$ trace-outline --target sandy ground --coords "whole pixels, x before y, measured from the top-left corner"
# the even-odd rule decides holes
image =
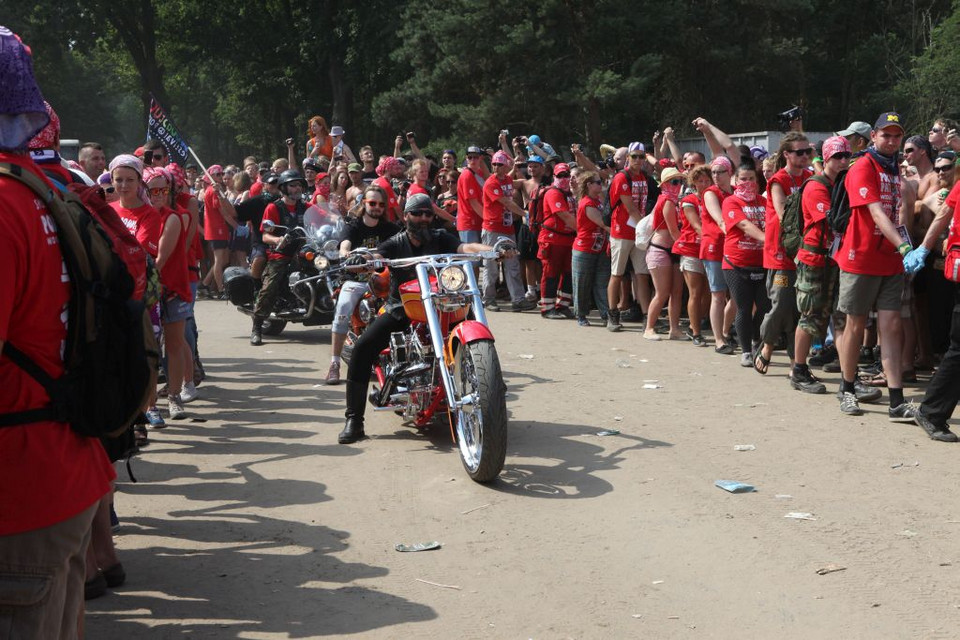
[[[122,473],[116,501],[123,527],[116,540],[129,582],[106,597],[88,603],[88,638],[307,638],[351,635],[366,638],[952,638],[960,637],[960,505],[953,493],[959,482],[958,447],[930,441],[918,427],[888,423],[883,405],[869,405],[863,418],[845,418],[832,394],[838,376],[826,376],[832,395],[811,397],[789,389],[782,351],[765,377],[691,343],[643,341],[636,325],[620,335],[528,314],[490,314],[509,390],[510,436],[506,467],[499,481],[486,487],[468,480],[444,427],[420,435],[390,413],[367,413],[369,440],[348,447],[335,443],[342,424],[343,388],[319,386],[329,358],[329,331],[293,326],[258,349],[248,346],[249,321],[224,302],[200,303],[201,351],[209,374],[191,411],[206,422],[179,422],[152,434],[152,443],[134,463],[137,485]],[[756,493],[734,495],[713,486],[719,478],[755,484]],[[394,544],[439,541],[441,550],[398,554]],[[833,563],[847,569],[819,576],[817,570]],[[785,518],[789,512],[810,513],[811,521]],[[619,429],[621,435],[598,437],[601,429]],[[755,444],[753,451],[735,451],[737,444]]]

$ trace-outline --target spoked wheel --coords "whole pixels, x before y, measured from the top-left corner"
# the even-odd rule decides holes
[[[493,341],[483,340],[460,346],[456,356],[453,374],[460,399],[468,400],[456,414],[458,445],[462,462],[469,476],[477,482],[488,482],[494,480],[502,470],[506,455],[507,427],[506,390],[497,353]]]
[[[262,327],[262,334],[270,336],[277,336],[281,334],[287,324],[286,320],[266,319]]]

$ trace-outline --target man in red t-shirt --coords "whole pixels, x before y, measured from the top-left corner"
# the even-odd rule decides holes
[[[485,181],[483,189],[483,217],[481,237],[481,244],[494,246],[498,240],[505,238],[515,242],[514,216],[523,217],[523,211],[513,199],[512,159],[504,151],[499,151],[491,158],[494,174]],[[518,312],[535,308],[536,303],[525,298],[518,257],[514,257],[502,259],[504,274],[512,302],[512,310]],[[497,311],[496,290],[499,265],[498,260],[485,260],[481,274],[481,288],[485,308]]]
[[[810,372],[807,360],[813,340],[823,341],[826,337],[828,324],[833,310],[838,272],[836,264],[828,254],[834,237],[825,217],[831,206],[832,188],[839,173],[847,168],[852,154],[849,141],[840,135],[826,139],[822,146],[823,175],[807,182],[803,188],[801,204],[804,233],[796,259],[796,302],[800,317],[795,333],[795,360],[791,376],[791,387],[807,393],[826,393],[826,387]],[[841,314],[836,314],[833,328],[835,344],[841,344],[844,325]]]
[[[0,627],[8,638],[74,638],[82,624],[86,552],[97,507],[116,476],[99,440],[80,436],[64,422],[39,421],[0,428],[0,569],[4,575],[0,590]],[[0,354],[8,344],[16,347],[56,380],[64,373],[61,350],[67,334],[66,319],[71,289],[52,216],[31,189],[12,178],[2,177],[0,181],[0,216],[5,230],[0,236],[0,268],[5,282],[0,288]],[[50,121],[34,79],[29,51],[9,30],[0,26],[0,86],[20,89],[0,96],[0,111],[7,116],[0,124],[0,163],[16,166],[56,189],[26,153],[27,142]],[[50,400],[44,388],[6,355],[0,356],[0,415],[44,407]]]
[[[612,214],[610,227],[611,277],[608,286],[609,311],[607,329],[611,331],[622,330],[620,319],[621,287],[628,262],[632,264],[634,276],[634,288],[638,295],[641,307],[645,309],[649,302],[649,270],[646,265],[644,254],[635,244],[636,225],[647,213],[647,202],[649,195],[647,175],[643,172],[643,164],[646,158],[644,146],[637,141],[629,145],[628,165],[626,172],[618,172],[614,177],[609,191]]]
[[[457,199],[458,203],[457,228],[460,239],[465,243],[479,243],[480,239],[483,216],[483,186],[485,181],[482,154],[482,150],[476,146],[468,146],[466,154],[467,165],[460,173],[457,183]]]
[[[843,379],[841,410],[846,415],[862,415],[855,392],[858,358],[868,315],[874,307],[877,311],[883,363],[890,398],[889,419],[894,422],[914,422],[917,407],[903,399],[901,350],[903,329],[900,312],[904,280],[903,256],[912,247],[897,229],[901,206],[900,178],[897,158],[904,131],[898,114],[890,112],[880,116],[871,135],[872,145],[861,159],[853,164],[844,180],[851,210],[848,224],[834,257],[840,269],[838,310],[847,314],[847,323],[839,353]]]
[[[956,182],[942,205],[919,246],[904,257],[904,265],[907,273],[914,273],[923,267],[930,252],[944,232],[948,232],[945,261],[944,276],[954,282],[954,302],[950,332],[950,347],[944,355],[936,372],[928,387],[923,401],[914,417],[915,422],[924,429],[932,439],[945,442],[958,442],[958,436],[951,432],[947,424],[960,401],[960,254],[960,182]]]
[[[554,168],[554,179],[551,187],[544,192],[542,209],[544,217],[540,231],[538,256],[542,264],[540,309],[543,318],[554,319],[574,318],[574,315],[570,308],[572,301],[572,247],[577,231],[576,218],[577,204],[570,191],[571,172],[567,163],[558,163]]]
[[[760,330],[762,345],[754,364],[758,371],[765,373],[777,342],[782,336],[786,335],[787,351],[792,366],[794,358],[794,335],[799,317],[796,300],[796,264],[785,252],[780,240],[780,232],[786,198],[799,189],[813,173],[809,168],[815,150],[805,135],[792,130],[783,136],[777,156],[777,165],[781,167],[771,178],[767,186],[767,208],[765,214],[765,237],[763,266],[767,270],[766,285],[771,307],[763,319]]]
[[[302,197],[307,185],[302,175],[296,170],[291,169],[281,173],[279,180],[279,188],[283,197],[265,207],[260,228],[266,249],[267,262],[262,274],[262,284],[255,304],[250,344],[256,346],[262,345],[262,329],[264,322],[273,310],[277,298],[281,292],[290,262],[297,248],[286,234],[295,227],[303,225],[305,212],[308,208]],[[273,229],[273,225],[287,227],[286,231]]]

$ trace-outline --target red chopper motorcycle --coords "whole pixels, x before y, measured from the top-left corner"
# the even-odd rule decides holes
[[[493,481],[502,470],[506,455],[507,427],[506,389],[492,334],[488,326],[474,269],[474,263],[499,257],[500,251],[474,254],[444,254],[389,260],[375,260],[367,264],[375,269],[415,266],[417,278],[399,286],[404,311],[411,322],[406,330],[391,334],[389,346],[382,351],[374,366],[377,381],[368,397],[376,410],[395,412],[416,428],[423,428],[435,418],[446,416],[464,467],[470,478],[480,483]],[[349,366],[349,352],[345,349],[343,356]]]

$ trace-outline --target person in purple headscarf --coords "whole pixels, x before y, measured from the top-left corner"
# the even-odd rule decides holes
[[[6,233],[0,234],[0,271],[5,279],[0,291],[0,354],[0,414],[11,423],[0,431],[0,562],[5,579],[0,584],[3,636],[11,638],[74,638],[82,627],[85,573],[84,556],[91,537],[91,525],[116,475],[99,439],[80,436],[65,421],[12,415],[43,408],[51,401],[43,387],[9,357],[13,346],[56,380],[65,373],[61,347],[68,333],[64,315],[72,294],[69,279],[63,278],[63,257],[51,215],[34,191],[13,177],[0,177],[0,218]],[[33,73],[31,52],[12,31],[0,26],[0,159],[0,166],[10,172],[34,178],[51,190],[55,188],[27,153],[28,143],[50,120]]]

